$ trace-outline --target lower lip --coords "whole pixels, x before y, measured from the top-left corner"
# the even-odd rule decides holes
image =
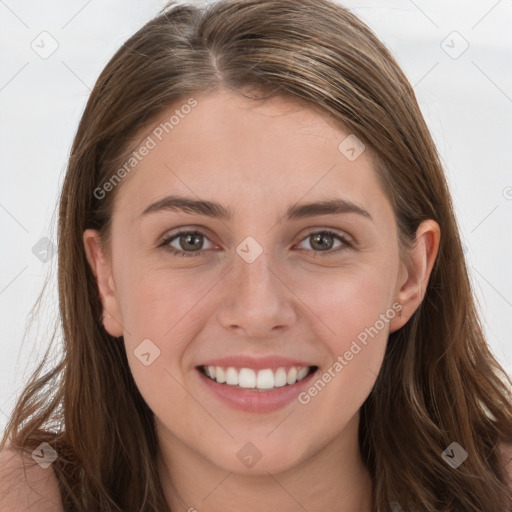
[[[300,381],[292,385],[288,385],[263,391],[248,389],[241,389],[228,385],[219,383],[207,377],[197,368],[201,380],[214,395],[227,405],[233,408],[250,412],[268,412],[277,410],[284,407],[295,399],[306,388],[318,370],[313,371]]]

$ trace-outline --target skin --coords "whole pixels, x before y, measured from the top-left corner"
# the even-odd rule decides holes
[[[141,394],[155,414],[160,450],[158,465],[166,496],[173,510],[298,511],[372,511],[371,479],[361,459],[357,439],[359,409],[371,390],[381,366],[389,333],[405,324],[421,302],[439,246],[440,227],[430,219],[420,225],[410,261],[406,265],[399,260],[396,225],[392,207],[378,181],[368,150],[351,162],[337,148],[349,133],[307,105],[281,97],[258,103],[239,94],[221,90],[209,95],[194,95],[199,103],[130,173],[115,192],[111,247],[102,247],[96,230],[84,231],[84,244],[89,262],[96,277],[105,314],[104,327],[111,335],[124,337],[130,367]],[[325,373],[365,328],[371,326],[398,301],[403,308],[306,406],[295,401],[280,410],[259,414],[237,411],[217,401],[200,381],[196,366],[211,358],[244,353],[257,356],[275,354],[311,362]],[[176,211],[162,211],[140,216],[148,205],[170,194],[219,202],[234,212],[231,221]],[[349,200],[368,210],[374,220],[352,213],[287,220],[281,217],[290,205],[333,198]],[[156,246],[164,236],[181,230],[201,230],[202,255],[182,258]],[[147,337],[160,349],[160,356],[147,367],[136,358],[133,351]],[[236,247],[249,235],[263,248],[263,254],[249,264],[236,253]],[[248,441],[256,446],[262,457],[251,469],[242,464],[236,454]],[[357,243],[353,248],[333,237],[326,240],[328,251],[322,251],[311,235],[329,229]],[[172,241],[173,248],[194,252],[179,236]],[[162,114],[155,126],[174,112],[175,106]]]

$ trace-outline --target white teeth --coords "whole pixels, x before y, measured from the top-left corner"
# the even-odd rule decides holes
[[[305,378],[309,371],[309,368],[304,367],[297,371],[297,381],[299,381]]]
[[[287,377],[287,384],[292,384],[296,382],[297,370],[295,367],[291,367],[288,372]]]
[[[309,373],[310,367],[290,367],[287,373],[286,368],[280,367],[276,370],[269,369],[255,370],[248,368],[240,368],[239,370],[233,367],[224,368],[217,366],[204,366],[204,370],[207,376],[219,383],[224,383],[228,385],[241,387],[241,388],[266,390],[293,384],[304,379]]]
[[[236,368],[228,367],[226,371],[226,384],[237,386],[239,381],[238,372],[234,369]]]
[[[287,383],[287,374],[284,368],[278,368],[274,376],[274,386],[277,387],[281,387],[286,385]]]
[[[274,375],[271,369],[266,369],[258,371],[256,387],[259,389],[270,389],[275,386],[274,381]]]
[[[245,388],[252,388],[256,387],[256,375],[254,370],[246,368],[242,368],[239,373],[238,380],[238,386]]]
[[[226,382],[226,376],[224,371],[223,368],[219,367],[216,367],[216,373],[215,380],[216,378],[217,382],[222,383]]]

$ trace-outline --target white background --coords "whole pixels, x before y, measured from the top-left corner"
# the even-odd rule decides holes
[[[56,257],[43,264],[31,250],[43,236],[55,242],[56,203],[73,136],[91,88],[103,67],[125,40],[159,11],[164,2],[153,0],[0,0],[0,326],[0,430],[4,426],[16,395],[45,348],[56,314]],[[348,1],[343,3],[370,25],[391,50],[409,78],[443,160],[450,185],[475,289],[489,343],[494,354],[509,372],[512,368],[512,127],[512,2],[508,0],[398,0]],[[35,328],[23,339],[28,314],[46,278],[50,279],[46,302]],[[40,33],[47,31],[58,44],[56,51],[46,59],[41,58],[30,46],[42,46]],[[50,48],[51,40],[46,38],[45,49]]]

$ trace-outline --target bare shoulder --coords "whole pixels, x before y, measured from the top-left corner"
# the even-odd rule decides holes
[[[11,448],[4,448],[0,453],[0,510],[8,510],[12,512],[64,512],[56,476],[51,466],[44,468],[29,456]]]

